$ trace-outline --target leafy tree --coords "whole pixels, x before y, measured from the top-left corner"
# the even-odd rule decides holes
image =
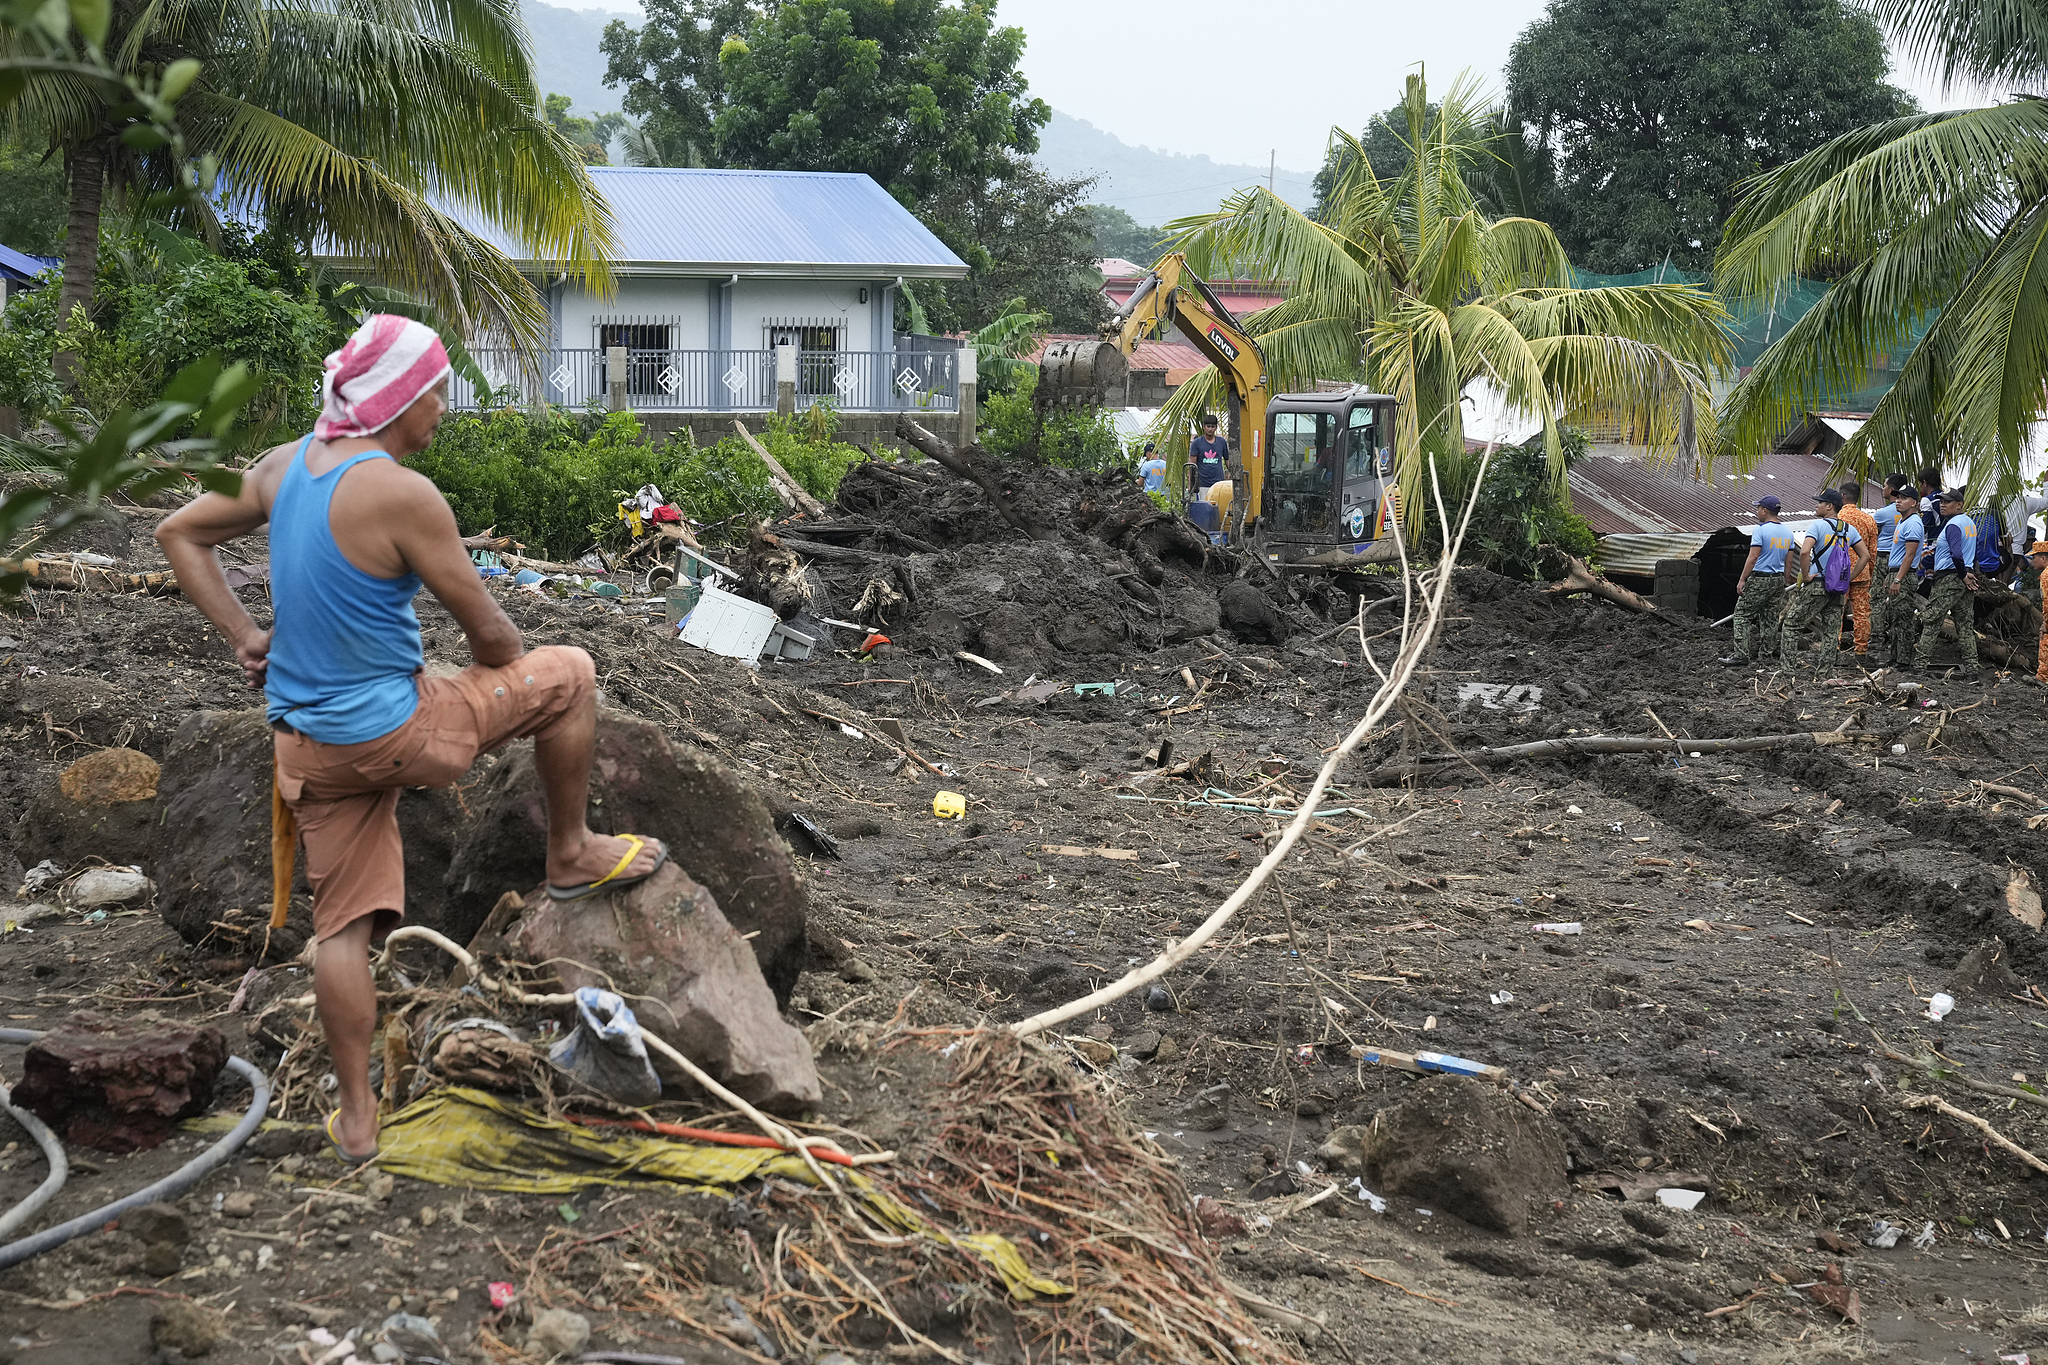
[[[1725,425],[1738,457],[1759,453],[1822,394],[1854,387],[1879,363],[1907,346],[1916,327],[1927,328],[1870,418],[1837,458],[1852,469],[1880,454],[1883,465],[1948,462],[1966,467],[1973,496],[2007,495],[2020,488],[2031,429],[2048,413],[2048,295],[2043,295],[2042,264],[2048,257],[2048,100],[2022,98],[1999,106],[1889,119],[1845,134],[1750,183],[1727,226],[1717,266],[1717,284],[1729,295],[1760,295],[1801,274],[1833,277],[1829,292],[1766,351],[1729,397]],[[2002,90],[2048,88],[2048,29],[2038,8],[1970,0],[1879,0],[1872,8],[1900,46],[1952,81]]]
[[[929,319],[942,331],[980,328],[1000,316],[1011,301],[1021,295],[1032,308],[1049,316],[1052,331],[1091,332],[1107,317],[1085,198],[1093,179],[1056,177],[1021,158],[999,178],[986,181],[966,179],[924,201],[920,216],[970,266],[971,274],[963,281],[919,286],[918,295]]]
[[[1324,207],[1342,176],[1360,156],[1371,166],[1373,174],[1386,183],[1396,180],[1408,169],[1412,156],[1405,134],[1407,118],[1404,104],[1398,102],[1368,121],[1356,139],[1343,139],[1333,136],[1326,150],[1325,161],[1313,179],[1311,216],[1321,220],[1325,211]],[[1433,125],[1439,108],[1431,103],[1426,112],[1426,125]]]
[[[548,121],[576,150],[586,165],[608,165],[608,148],[613,138],[618,135],[628,122],[623,115],[615,112],[588,117],[573,116],[571,112],[572,100],[567,96],[551,93],[544,99],[544,112]]]
[[[1093,237],[1097,259],[1120,258],[1142,265],[1150,265],[1160,252],[1163,235],[1159,228],[1143,226],[1127,211],[1113,205],[1089,204],[1082,209]]]
[[[694,149],[707,164],[736,167],[866,172],[912,209],[962,182],[986,182],[1008,174],[1018,157],[1033,152],[1051,109],[1029,95],[1019,65],[1025,40],[1021,29],[995,27],[993,3],[953,4],[940,0],[790,0],[775,4],[712,0],[654,0],[639,31],[614,23],[606,32],[607,84],[625,86],[624,104],[666,154]]]
[[[1523,32],[1513,47],[1507,70],[1510,104],[1554,158],[1556,183],[1545,215],[1578,265],[1597,271],[1622,273],[1649,268],[1667,259],[1684,269],[1708,269],[1741,180],[1784,163],[1859,126],[1904,115],[1915,107],[1910,97],[1885,81],[1888,65],[1882,34],[1872,19],[1843,0],[1551,0],[1545,15]]]
[[[0,145],[0,242],[32,255],[55,255],[62,249],[68,197],[67,181],[62,160],[13,143]]]
[[[1034,366],[1009,391],[992,393],[981,409],[976,437],[983,448],[1008,460],[1026,460],[1034,456],[1044,463],[1058,467],[1097,471],[1135,468],[1135,456],[1122,445],[1112,418],[1103,408],[1056,408],[1040,411],[1032,403],[1038,376]]]
[[[1215,215],[1171,224],[1197,272],[1295,280],[1291,297],[1244,320],[1261,344],[1275,393],[1310,387],[1319,379],[1353,379],[1403,400],[1394,446],[1398,481],[1413,492],[1406,505],[1419,525],[1428,506],[1429,466],[1454,476],[1466,466],[1462,396],[1475,382],[1494,384],[1510,408],[1540,421],[1551,479],[1562,482],[1565,453],[1561,423],[1589,414],[1624,417],[1651,434],[1651,445],[1683,444],[1687,432],[1712,434],[1712,411],[1707,376],[1728,354],[1724,311],[1712,296],[1686,284],[1573,289],[1568,260],[1548,226],[1525,218],[1488,219],[1476,206],[1465,176],[1487,152],[1488,124],[1471,85],[1461,79],[1443,99],[1433,120],[1426,87],[1420,75],[1409,78],[1404,110],[1408,168],[1390,183],[1374,175],[1362,143],[1337,130],[1352,156],[1332,188],[1319,223],[1260,188],[1234,195]],[[1180,432],[1223,398],[1214,370],[1180,387],[1161,414],[1161,429]]]
[[[644,0],[645,21],[637,28],[620,19],[607,24],[600,46],[607,62],[605,84],[624,89],[621,103],[625,113],[641,120],[628,145],[629,160],[651,165],[687,166],[728,163],[713,160],[713,124],[727,103],[725,76],[718,59],[729,38],[738,37],[762,11],[756,0]]]
[[[162,71],[166,96],[179,98],[183,133],[219,162],[237,206],[260,205],[267,219],[303,241],[318,235],[386,279],[421,293],[466,333],[490,327],[529,340],[544,337],[548,318],[541,298],[498,249],[454,220],[448,210],[463,210],[508,233],[534,256],[602,276],[611,235],[608,214],[569,143],[542,117],[527,41],[515,8],[483,0],[391,0],[371,6],[305,6],[234,0],[207,7],[114,0],[103,49],[117,77]],[[123,88],[89,72],[48,68],[31,70],[7,113],[13,137],[62,152],[71,182],[62,311],[93,303],[102,205],[108,191],[129,201],[187,182],[187,170],[153,129],[123,129]],[[18,31],[0,40],[0,56],[19,58],[34,51],[33,40]]]

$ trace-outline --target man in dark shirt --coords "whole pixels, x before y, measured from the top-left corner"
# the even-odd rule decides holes
[[[1199,498],[1202,491],[1229,477],[1229,459],[1230,453],[1228,441],[1218,435],[1218,419],[1213,413],[1202,418],[1203,435],[1191,441],[1188,464],[1194,475],[1193,486],[1195,498]]]

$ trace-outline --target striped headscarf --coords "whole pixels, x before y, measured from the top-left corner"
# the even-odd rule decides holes
[[[342,348],[326,357],[322,412],[314,433],[322,441],[371,435],[385,428],[452,370],[443,342],[431,327],[397,315],[380,314],[369,317]]]

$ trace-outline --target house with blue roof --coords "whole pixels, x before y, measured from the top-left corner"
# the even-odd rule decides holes
[[[541,261],[524,260],[518,244],[482,224],[470,225],[520,265],[545,293],[551,322],[551,350],[542,363],[544,398],[577,407],[609,395],[608,351],[624,348],[626,401],[635,409],[740,413],[773,410],[781,384],[794,383],[797,407],[821,398],[850,413],[956,408],[960,357],[955,342],[895,334],[898,294],[906,281],[964,279],[969,267],[875,181],[864,174],[599,166],[588,172],[614,212],[616,293],[605,299]],[[476,357],[488,375],[505,384],[525,370],[510,353],[480,351]],[[457,406],[474,406],[477,395],[458,384]]]
[[[44,272],[61,267],[61,258],[28,254],[0,243],[0,309],[18,292],[37,287]]]

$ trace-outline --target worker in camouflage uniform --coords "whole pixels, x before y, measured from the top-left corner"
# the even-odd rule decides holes
[[[1875,651],[1882,663],[1903,667],[1911,664],[1916,637],[1918,566],[1926,530],[1919,514],[1919,495],[1910,481],[1901,480],[1893,485],[1894,515],[1891,527],[1893,538],[1886,556],[1886,570],[1881,590],[1873,590]]]
[[[1944,618],[1952,620],[1963,665],[1957,681],[1975,681],[1978,676],[1978,645],[1975,626],[1974,599],[1979,583],[1976,572],[1979,530],[1975,521],[1964,513],[1964,493],[1958,488],[1940,494],[1940,514],[1945,519],[1934,541],[1934,560],[1929,595],[1920,610],[1918,622],[1919,636],[1913,671],[1925,670],[1931,665],[1934,646],[1940,638],[1940,627]]]
[[[1817,670],[1827,672],[1836,665],[1849,590],[1868,566],[1869,545],[1858,528],[1843,518],[1843,494],[1828,488],[1816,496],[1817,518],[1794,532],[1794,547],[1788,558],[1786,608],[1780,631],[1780,662],[1788,674],[1799,672],[1803,630],[1817,619],[1820,625]],[[1825,569],[1833,552],[1846,551],[1845,577],[1839,590],[1830,591],[1825,579]]]
[[[1794,541],[1792,531],[1778,519],[1782,504],[1775,495],[1767,495],[1755,502],[1760,524],[1751,532],[1751,548],[1737,582],[1738,602],[1734,615],[1735,652],[1719,661],[1732,668],[1755,663],[1761,654],[1775,652],[1785,600],[1785,561]]]

